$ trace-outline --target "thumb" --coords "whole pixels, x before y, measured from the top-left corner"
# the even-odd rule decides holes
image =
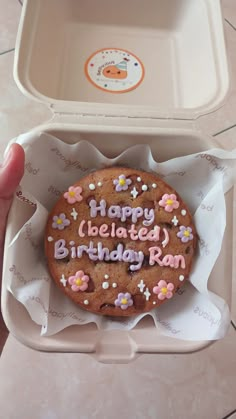
[[[4,237],[5,233],[5,227],[7,216],[11,203],[13,194],[21,179],[23,175],[24,171],[24,152],[21,146],[17,144],[13,144],[10,148],[4,161],[2,165],[0,165],[0,292],[1,290],[2,264],[3,254]],[[0,313],[0,340],[3,344],[7,337],[8,332],[4,325],[1,315],[1,310]]]
[[[20,145],[15,143],[11,146],[3,163],[0,167],[0,200],[9,200],[13,195],[17,186],[18,186],[20,182],[24,172],[24,150]]]
[[[23,175],[24,171],[24,152],[21,146],[17,144],[13,144],[10,149],[3,163],[0,167],[0,284],[1,282],[2,261],[3,253],[3,246],[4,242],[5,228],[7,216],[11,203],[13,194],[21,179]]]

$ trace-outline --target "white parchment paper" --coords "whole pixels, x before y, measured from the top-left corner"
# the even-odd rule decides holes
[[[108,159],[89,143],[84,141],[71,145],[65,143],[56,138],[44,133],[37,135],[30,133],[18,137],[17,142],[23,146],[26,154],[25,175],[14,199],[19,200],[19,211],[26,212],[26,206],[32,208],[30,217],[11,242],[8,249],[7,268],[9,274],[8,289],[26,308],[33,321],[42,326],[41,335],[52,335],[73,324],[86,324],[94,321],[98,328],[131,330],[145,315],[151,315],[155,324],[163,334],[177,338],[193,340],[210,340],[222,338],[227,331],[230,321],[229,310],[225,300],[208,290],[208,282],[209,276],[220,252],[226,224],[225,194],[233,185],[235,176],[236,150],[232,152],[216,149],[159,163],[154,160],[149,146],[145,145],[131,147],[114,159]],[[89,313],[81,309],[71,301],[56,287],[47,270],[43,244],[45,227],[48,214],[63,191],[85,174],[97,169],[113,165],[121,165],[154,172],[175,188],[185,201],[194,216],[194,220],[199,236],[198,252],[195,264],[188,283],[184,285],[172,299],[149,313],[119,320]],[[221,280],[229,283],[232,278],[224,278],[223,272]]]

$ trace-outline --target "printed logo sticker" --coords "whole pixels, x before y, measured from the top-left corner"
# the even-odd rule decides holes
[[[108,48],[110,49],[103,49],[95,52],[89,57],[85,65],[85,73],[88,80],[96,87],[104,91],[112,93],[123,93],[131,91],[137,88],[143,81],[145,72],[143,64],[139,58],[130,52],[120,49]]]

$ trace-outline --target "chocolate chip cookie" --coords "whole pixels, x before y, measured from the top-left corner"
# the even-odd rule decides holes
[[[94,172],[83,178],[64,192],[49,215],[45,233],[45,249],[49,270],[54,281],[68,297],[85,309],[98,314],[113,316],[128,316],[149,311],[170,299],[189,276],[197,243],[197,235],[191,215],[186,205],[175,190],[154,174],[128,168],[113,167]]]

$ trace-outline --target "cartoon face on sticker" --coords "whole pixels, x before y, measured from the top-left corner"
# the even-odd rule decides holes
[[[129,92],[135,89],[143,82],[144,76],[144,66],[140,59],[132,53],[122,49],[106,49],[97,51],[90,56],[86,62],[85,67],[85,73],[88,80],[92,85],[106,92],[113,93],[122,93]]]
[[[105,67],[103,71],[103,75],[108,78],[115,79],[126,79],[128,74],[127,69],[127,62],[129,61],[126,57],[124,60],[114,66],[114,65]]]

